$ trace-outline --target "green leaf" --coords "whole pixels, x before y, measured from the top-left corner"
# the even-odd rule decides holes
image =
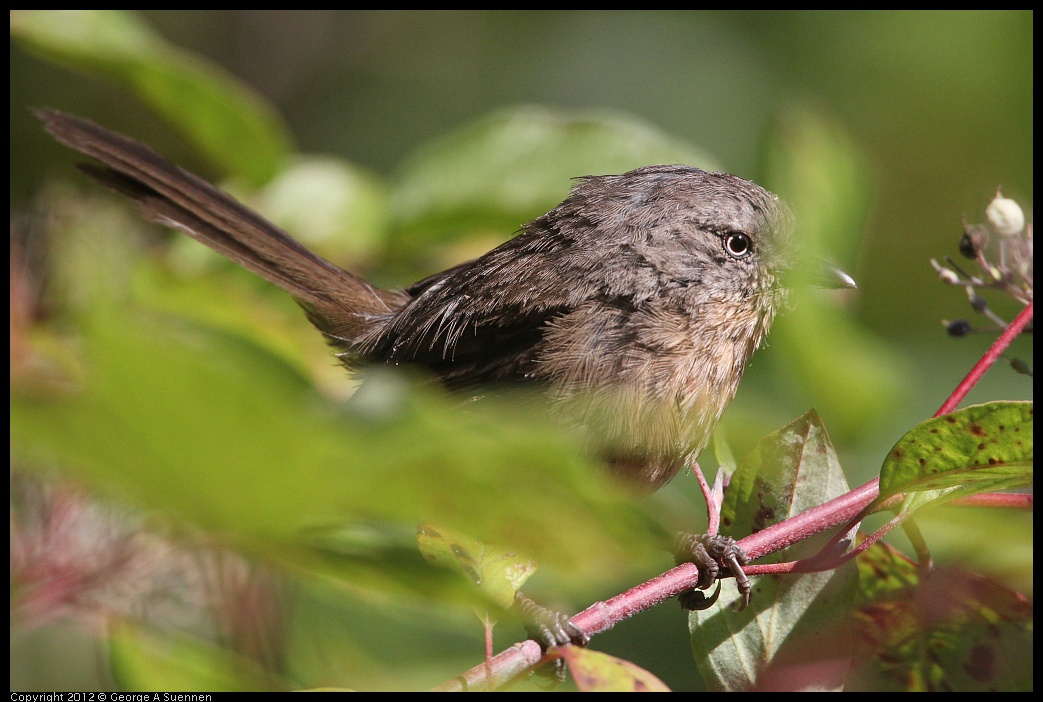
[[[296,157],[289,166],[267,185],[260,194],[264,201],[264,212],[274,221],[311,249],[320,252],[333,251],[339,260],[349,261],[354,270],[370,264],[384,244],[389,231],[390,219],[386,185],[375,176],[338,159],[310,157]]]
[[[722,519],[730,534],[737,539],[789,518],[849,491],[848,483],[818,412],[811,410],[789,424],[763,438],[739,464],[728,487],[723,506]],[[794,546],[773,555],[777,561],[792,560],[796,552],[810,548]]]
[[[733,611],[732,598],[724,595],[710,610],[689,612],[691,643],[697,667],[710,687],[723,690],[746,690],[762,682],[775,658],[784,650],[791,656],[811,655],[818,642],[846,635],[836,616],[847,606],[854,583],[852,568],[844,567],[837,570],[817,573],[753,578],[752,604],[741,612]],[[726,491],[722,514],[722,529],[737,539],[825,502],[848,491],[847,482],[819,416],[813,411],[761,440],[751,454],[740,462]],[[825,535],[790,547],[773,555],[769,560],[787,561],[814,554],[823,544]],[[835,680],[815,682],[834,687]]]
[[[632,116],[602,110],[560,111],[529,105],[504,110],[465,126],[425,146],[404,164],[394,190],[394,213],[402,231],[408,231],[410,244],[421,234],[435,240],[458,237],[469,229],[485,227],[505,238],[526,221],[551,209],[568,194],[571,179],[581,176],[620,173],[641,166],[659,163],[683,163],[712,170],[714,162],[696,147],[663,133]]]
[[[911,495],[903,509],[912,509],[930,501],[980,492],[1021,487],[1032,483],[1033,466],[1032,443],[1032,402],[992,402],[968,407],[922,422],[904,435],[889,453],[881,468],[879,502],[899,493],[926,493],[921,495]]]
[[[11,36],[40,57],[75,70],[110,79],[124,85],[194,143],[206,157],[225,170],[256,186],[270,180],[282,167],[291,147],[287,128],[272,107],[256,93],[215,64],[167,43],[134,13],[115,10],[19,10],[11,13]]]
[[[516,594],[537,568],[537,563],[514,552],[485,543],[464,534],[429,525],[422,525],[418,530],[418,543],[422,554],[430,561],[459,573],[479,588],[484,597],[502,609],[507,609],[513,606]]]
[[[628,661],[590,649],[573,646],[566,646],[559,649],[559,653],[566,662],[579,690],[585,692],[670,692],[669,688],[653,674]]]

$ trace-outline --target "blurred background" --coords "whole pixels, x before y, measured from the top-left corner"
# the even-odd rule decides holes
[[[928,261],[956,253],[964,221],[980,222],[998,186],[1032,217],[1033,31],[1031,11],[915,12],[343,12],[147,11],[138,16],[170,44],[214,62],[261,96],[286,124],[292,152],[336,158],[374,188],[394,190],[387,238],[371,244],[348,244],[334,261],[375,272],[383,283],[400,285],[486,248],[547,208],[543,200],[512,210],[500,221],[481,221],[470,244],[436,234],[437,215],[410,215],[410,186],[426,169],[453,164],[454,143],[521,107],[568,115],[607,114],[640,135],[647,126],[679,144],[674,152],[704,155],[701,164],[755,180],[793,200],[801,221],[819,229],[820,253],[841,265],[858,281],[859,290],[808,304],[821,321],[785,322],[754,360],[724,425],[738,455],[765,433],[816,405],[835,441],[852,487],[872,478],[889,448],[911,425],[931,415],[995,337],[991,333],[950,339],[940,320],[974,316],[961,289],[942,286]],[[226,177],[119,83],[58,65],[30,39],[11,43],[11,222],[39,209],[40,193],[56,180],[74,181],[67,154],[44,134],[26,108],[43,105],[73,112],[140,139],[209,178]],[[686,647],[687,634],[674,607],[662,607],[619,628],[597,645],[653,669],[676,690],[699,687]],[[967,400],[1031,399],[1031,380],[1000,362]],[[825,201],[802,196],[806,168],[828,174]],[[632,640],[669,638],[657,662],[640,659]],[[588,173],[567,171],[551,185],[550,206],[567,194],[568,178]],[[1018,308],[1000,295],[988,301],[1008,321]],[[29,687],[34,663],[19,662],[18,687]],[[838,349],[809,368],[803,357],[818,348]],[[814,224],[816,213],[842,209],[843,225],[830,228],[831,214]],[[824,344],[815,334],[842,333],[850,346]],[[1010,355],[1031,358],[1030,340],[1022,339]],[[26,17],[13,17],[17,36]],[[47,647],[32,639],[25,650]]]
[[[529,103],[558,108],[610,108],[634,115],[708,153],[721,168],[760,181],[765,131],[785,109],[811,104],[847,134],[869,179],[869,208],[858,252],[841,262],[857,279],[861,290],[850,312],[893,347],[934,359],[912,381],[936,382],[921,374],[957,370],[990,342],[986,337],[944,342],[939,319],[968,314],[959,292],[938,287],[927,260],[956,252],[963,216],[978,222],[998,185],[1032,214],[1032,17],[1030,12],[887,13],[603,12],[161,12],[143,12],[144,19],[172,43],[216,61],[271,102],[286,121],[299,152],[335,155],[390,179],[419,145],[499,109]],[[16,44],[11,47],[11,195],[17,209],[66,158],[26,113],[29,106],[56,106],[133,134],[191,166],[189,147],[168,132],[119,86],[36,61]],[[941,399],[914,392],[930,408]],[[951,353],[956,369],[939,361]]]

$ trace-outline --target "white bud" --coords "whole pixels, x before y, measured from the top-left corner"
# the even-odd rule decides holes
[[[944,283],[952,285],[957,285],[961,282],[958,275],[953,271],[947,268],[942,267],[938,267],[937,271],[940,279]]]
[[[1022,209],[1014,200],[1004,197],[998,190],[996,195],[986,208],[986,215],[998,235],[1005,237],[1011,237],[1020,234],[1025,225],[1025,219]]]

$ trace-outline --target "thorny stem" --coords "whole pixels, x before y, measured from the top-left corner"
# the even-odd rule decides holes
[[[879,495],[878,478],[830,501],[746,537],[737,542],[751,559],[761,557],[838,525],[845,525],[819,555],[800,561],[776,564],[748,565],[744,570],[748,575],[801,572],[832,569],[863,551],[908,517],[908,513],[898,515],[886,525],[843,556],[834,556],[838,545],[862,519],[865,511]],[[607,601],[595,603],[572,618],[571,622],[591,636],[606,631],[619,622],[691,588],[698,579],[698,568],[692,563],[684,563]],[[530,639],[514,645],[484,663],[437,687],[436,691],[454,691],[502,686],[541,662],[544,656],[539,644]],[[935,417],[953,411],[988,369],[1032,320],[1033,304],[1029,302],[960,383],[935,414]],[[707,482],[701,478],[701,487]]]

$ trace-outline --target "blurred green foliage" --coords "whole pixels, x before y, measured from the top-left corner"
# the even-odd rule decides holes
[[[288,132],[269,104],[242,83],[215,66],[167,43],[136,14],[124,12],[71,11],[63,12],[27,12],[12,14],[11,32],[24,46],[43,58],[79,71],[111,79],[131,90],[136,96],[165,118],[214,161],[254,185],[262,184],[281,168],[289,150]]]

